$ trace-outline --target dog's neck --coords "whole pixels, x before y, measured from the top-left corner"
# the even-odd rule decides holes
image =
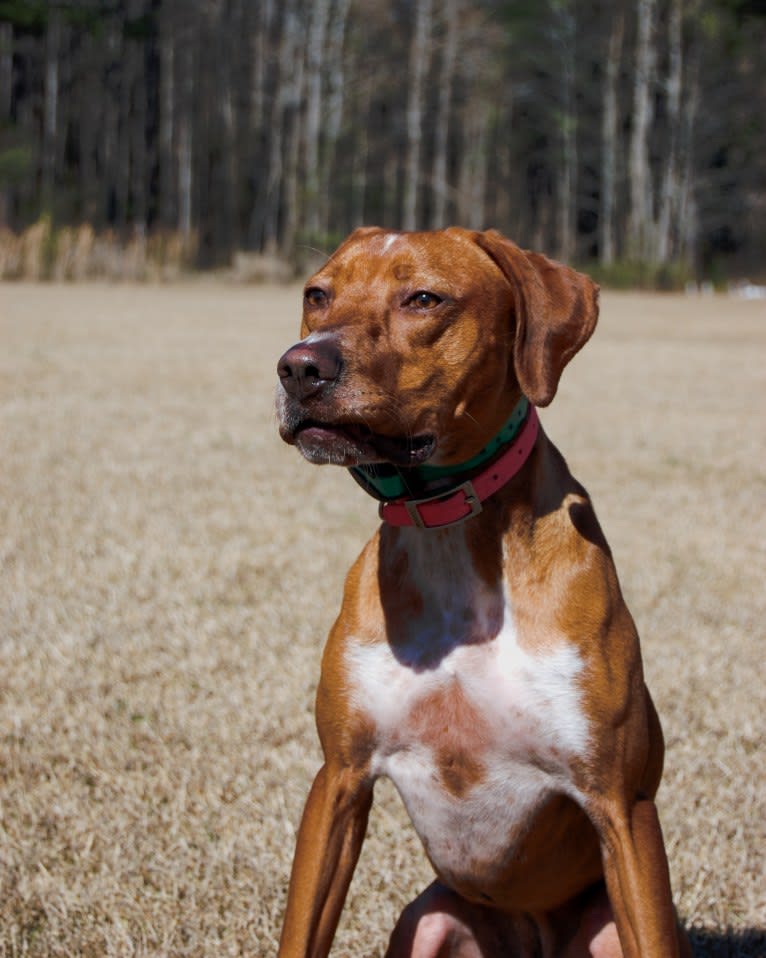
[[[376,465],[357,466],[350,469],[352,476],[371,495],[380,501],[379,512],[382,519],[392,525],[428,528],[442,528],[460,523],[482,511],[482,503],[506,484],[523,466],[535,445],[538,432],[537,410],[522,396],[501,430],[472,458],[463,463],[445,467],[423,466],[410,469]]]

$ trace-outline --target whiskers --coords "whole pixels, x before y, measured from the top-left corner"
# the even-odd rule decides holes
[[[481,425],[476,418],[464,409],[459,412],[459,415],[469,420],[476,426],[477,430],[481,430]]]

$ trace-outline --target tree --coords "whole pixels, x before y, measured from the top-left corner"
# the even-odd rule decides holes
[[[449,135],[452,110],[452,95],[456,64],[458,31],[460,8],[458,0],[445,0],[443,12],[444,30],[444,37],[438,83],[438,104],[436,116],[433,170],[432,179],[433,205],[431,220],[431,228],[442,228],[447,225],[446,216],[448,192],[448,180],[447,176]]]
[[[415,26],[410,47],[409,64],[409,81],[406,113],[407,145],[402,221],[403,229],[414,230],[418,224],[418,201],[421,173],[420,167],[423,135],[424,101],[424,88],[425,80],[430,64],[430,39],[433,32],[431,0],[418,0],[415,6]]]
[[[18,232],[48,214],[55,228],[84,222],[122,238],[174,232],[209,265],[229,262],[240,247],[294,258],[307,243],[328,249],[336,238],[364,220],[410,229],[454,223],[501,228],[523,242],[570,260],[600,259],[605,269],[624,257],[650,275],[695,264],[702,270],[719,270],[723,261],[751,271],[766,260],[766,94],[760,63],[766,38],[766,17],[751,0],[395,0],[282,0],[0,0],[0,219]]]
[[[619,127],[618,84],[625,25],[625,13],[622,3],[617,3],[613,9],[605,66],[601,134],[601,194],[599,250],[599,259],[603,265],[610,266],[614,263],[616,256],[615,226],[616,228],[618,150],[620,141]]]

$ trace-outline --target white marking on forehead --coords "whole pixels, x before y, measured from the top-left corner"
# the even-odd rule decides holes
[[[383,253],[388,252],[392,245],[400,238],[400,234],[392,233],[386,236],[383,242]]]

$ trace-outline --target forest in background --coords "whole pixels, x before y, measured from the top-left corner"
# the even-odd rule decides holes
[[[148,262],[215,268],[251,258],[299,267],[314,248],[326,251],[355,226],[369,222],[392,228],[432,228],[454,223],[473,228],[497,227],[520,243],[593,269],[606,282],[674,286],[688,278],[764,277],[766,264],[766,7],[762,0],[209,0],[0,0],[0,275],[92,275],[119,272],[129,260],[139,274]]]

